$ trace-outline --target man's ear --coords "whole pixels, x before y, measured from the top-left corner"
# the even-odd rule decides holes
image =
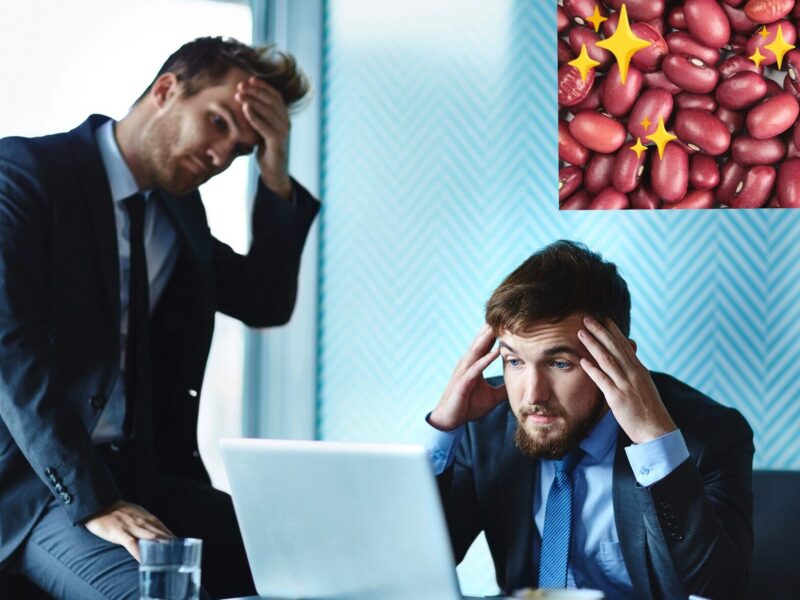
[[[170,99],[179,92],[179,82],[177,77],[174,73],[168,72],[158,77],[154,82],[148,95],[158,108],[162,108]]]
[[[628,339],[628,341],[634,352],[635,354],[637,351],[637,345],[635,341],[631,339]]]

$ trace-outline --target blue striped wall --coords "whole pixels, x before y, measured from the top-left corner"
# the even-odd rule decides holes
[[[580,240],[619,264],[634,296],[632,334],[646,366],[671,373],[744,413],[756,433],[756,467],[800,469],[800,242],[800,211],[757,211],[565,213],[557,210],[555,2],[542,0],[404,0],[330,0],[327,7],[323,99],[324,118],[318,433],[322,439],[413,441],[422,415],[435,404],[456,362],[482,321],[483,304],[499,281],[536,248],[562,237]]]

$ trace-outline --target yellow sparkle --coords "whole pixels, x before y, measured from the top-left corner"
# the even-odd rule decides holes
[[[630,27],[626,6],[623,2],[621,9],[617,28],[614,34],[610,37],[600,41],[595,44],[599,47],[607,50],[614,54],[619,68],[621,83],[625,84],[631,59],[638,51],[651,45],[651,43],[635,36]]]
[[[598,32],[600,27],[601,23],[608,20],[608,18],[601,15],[599,10],[599,6],[595,6],[594,14],[590,17],[586,17],[585,20],[593,24],[595,32]]]
[[[646,132],[650,129],[651,122],[646,116],[640,123]]]
[[[768,37],[769,33],[765,25],[764,25],[758,33],[765,39]]]
[[[659,121],[656,130],[653,134],[646,136],[645,139],[653,141],[657,146],[659,154],[659,159],[663,158],[664,149],[668,143],[678,138],[674,135],[666,131],[663,119],[663,117],[659,117]]]
[[[776,38],[771,44],[765,45],[765,49],[771,50],[777,59],[777,68],[780,69],[782,64],[782,59],[787,52],[795,48],[795,46],[787,42],[784,38],[782,32],[782,27],[779,23]]]
[[[647,147],[642,144],[640,139],[641,138],[637,137],[637,141],[635,145],[630,147],[630,149],[637,153],[637,159],[641,159],[642,153],[646,151]]]
[[[760,52],[758,48],[756,48],[755,53],[749,57],[748,58],[752,61],[754,62],[757,67],[760,67],[760,63],[766,58]]]
[[[567,63],[568,64],[578,69],[582,79],[584,82],[589,71],[600,64],[599,62],[592,59],[588,54],[585,44],[582,44],[581,51],[577,58]]]

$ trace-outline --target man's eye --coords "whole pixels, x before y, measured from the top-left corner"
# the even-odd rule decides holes
[[[569,368],[570,365],[571,364],[565,361],[553,361],[552,364],[556,369],[565,369]]]
[[[226,121],[219,115],[212,113],[211,116],[211,122],[213,126],[222,132],[226,131],[227,127]]]
[[[507,364],[512,367],[516,367],[520,365],[521,363],[520,359],[514,358],[507,358],[506,361]]]

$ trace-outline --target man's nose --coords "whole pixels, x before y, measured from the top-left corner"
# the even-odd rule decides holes
[[[225,141],[220,141],[212,145],[211,144],[207,150],[207,154],[210,158],[212,164],[216,170],[221,170],[227,167],[230,163],[232,159],[232,154],[234,145],[233,142]]]
[[[525,385],[525,392],[524,401],[528,404],[539,404],[547,402],[550,398],[550,384],[546,377],[537,369],[531,369],[526,378]]]

